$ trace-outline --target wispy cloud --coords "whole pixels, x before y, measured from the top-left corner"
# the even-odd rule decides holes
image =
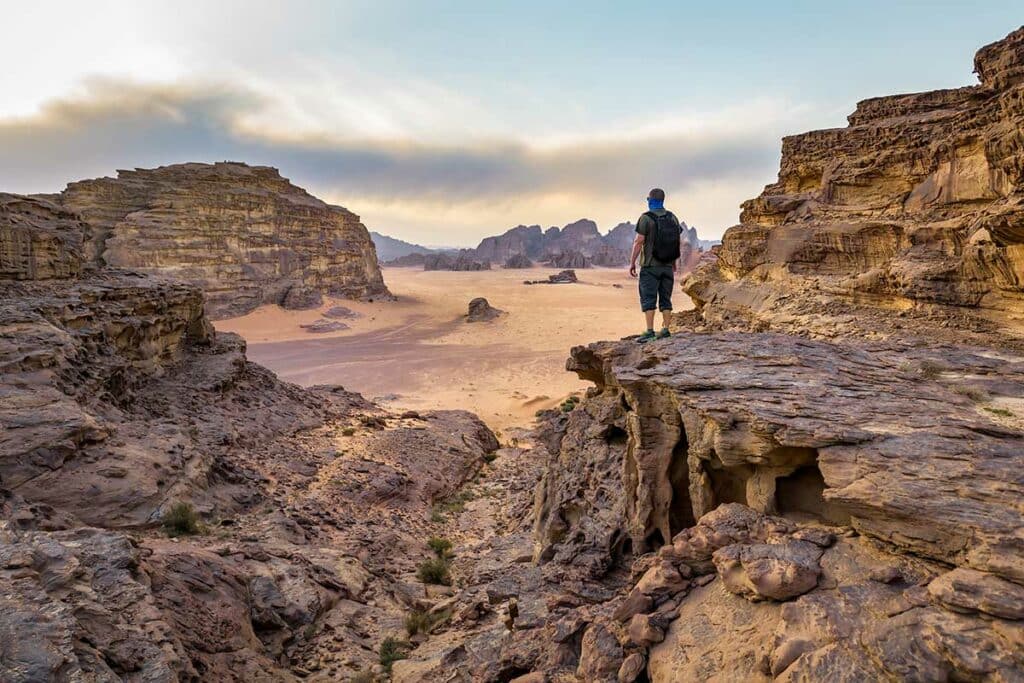
[[[744,111],[639,121],[596,132],[546,136],[533,141],[499,134],[456,142],[415,142],[408,122],[418,117],[449,117],[475,105],[468,101],[430,103],[437,92],[413,89],[405,102],[392,99],[375,108],[338,112],[339,103],[325,102],[323,111],[304,114],[301,103],[309,98],[276,97],[268,86],[243,86],[196,82],[158,85],[109,80],[91,80],[78,97],[50,101],[34,115],[0,122],[0,188],[16,191],[54,191],[70,180],[112,173],[116,168],[228,159],[273,165],[315,193],[358,212],[371,227],[406,238],[437,243],[469,244],[486,234],[520,222],[553,224],[587,216],[610,225],[642,211],[642,198],[651,185],[665,186],[682,216],[714,236],[735,220],[738,204],[773,177],[785,108],[774,102],[755,102]],[[332,130],[331,120],[348,123]]]

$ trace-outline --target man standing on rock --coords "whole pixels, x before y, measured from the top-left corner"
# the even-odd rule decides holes
[[[656,187],[650,191],[647,201],[649,210],[640,217],[636,226],[636,236],[632,249],[629,273],[631,277],[637,277],[637,258],[642,255],[639,276],[639,291],[641,307],[646,319],[646,331],[637,339],[641,343],[670,336],[669,325],[672,308],[671,298],[680,251],[681,224],[673,213],[664,208],[665,191]],[[661,310],[664,325],[658,334],[654,332],[655,309]]]

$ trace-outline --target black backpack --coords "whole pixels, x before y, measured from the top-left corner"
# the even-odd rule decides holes
[[[652,252],[653,258],[663,263],[674,263],[680,256],[681,226],[677,219],[670,211],[660,217],[651,210],[645,213],[654,223],[655,227],[653,235],[648,235],[648,239],[653,239]]]

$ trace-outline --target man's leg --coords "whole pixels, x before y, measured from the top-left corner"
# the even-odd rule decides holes
[[[640,338],[641,343],[654,338],[654,320],[657,307],[658,287],[658,280],[656,275],[650,267],[641,267],[639,274],[638,283],[641,308],[644,314],[646,322],[646,331]]]
[[[672,303],[671,299],[674,286],[674,274],[670,267],[665,267],[658,280],[658,291],[659,307],[662,313],[663,321],[661,336],[668,336],[670,323],[672,314]]]

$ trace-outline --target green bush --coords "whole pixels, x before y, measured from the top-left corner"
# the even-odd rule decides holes
[[[191,504],[184,502],[178,502],[162,518],[163,528],[170,537],[199,534],[203,531],[199,516]]]
[[[971,386],[962,386],[953,387],[954,392],[963,396],[974,402],[978,402],[979,403],[987,401],[989,398],[988,394],[983,390],[979,388]]]
[[[408,655],[409,643],[405,641],[401,641],[391,637],[387,637],[381,644],[379,653],[380,659],[380,663],[390,671],[391,665],[396,661],[406,659]]]
[[[453,546],[452,542],[447,539],[435,536],[427,540],[427,545],[433,550],[438,557],[443,558],[449,557]]]
[[[417,575],[420,580],[427,584],[440,585],[451,585],[451,579],[448,564],[445,558],[439,557],[426,560],[420,564],[417,571]]]
[[[996,415],[1004,417],[1014,417],[1015,415],[1013,412],[1007,409],[985,406],[984,409],[989,412]]]
[[[418,634],[428,634],[438,625],[450,619],[451,611],[444,611],[432,614],[424,610],[414,610],[405,617],[405,625],[407,633],[410,637]]]
[[[345,427],[341,432],[343,436],[349,437],[353,436],[356,432],[355,428],[351,427]]]

